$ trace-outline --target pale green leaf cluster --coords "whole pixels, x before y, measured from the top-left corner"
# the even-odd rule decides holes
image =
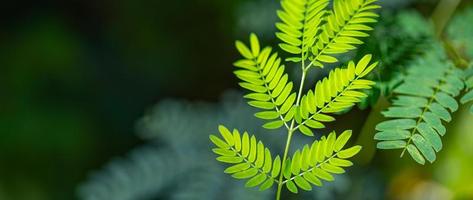
[[[312,132],[308,127],[315,129],[324,128],[324,123],[336,120],[328,114],[336,113],[351,107],[362,100],[366,95],[363,90],[369,89],[376,83],[374,82],[363,78],[377,66],[377,62],[370,64],[371,59],[371,55],[366,55],[356,64],[351,60],[346,68],[336,68],[329,73],[329,76],[317,82],[314,90],[309,90],[307,94],[302,97],[300,105],[297,110],[295,120],[299,123],[298,127],[301,131],[303,133],[310,136],[314,134]]]
[[[374,82],[364,78],[377,66],[377,62],[371,63],[372,56],[368,54],[357,62],[351,61],[345,66],[333,69],[327,77],[317,82],[312,89],[303,94],[304,83],[307,72],[312,66],[324,67],[323,63],[335,63],[339,60],[333,56],[355,49],[355,45],[362,44],[361,38],[369,36],[366,32],[373,29],[365,24],[376,22],[377,14],[372,11],[380,7],[373,4],[376,0],[333,0],[333,10],[326,10],[329,0],[281,0],[282,10],[276,12],[281,21],[275,25],[279,31],[276,35],[282,42],[279,46],[292,56],[285,60],[301,64],[302,74],[298,92],[294,91],[294,85],[286,72],[282,59],[269,47],[263,47],[255,34],[251,34],[248,46],[239,40],[234,44],[243,58],[235,62],[235,74],[241,81],[240,86],[249,91],[244,97],[248,100],[248,104],[261,110],[254,116],[268,121],[262,126],[267,129],[276,129],[284,126],[288,132],[287,144],[283,157],[272,158],[270,152],[261,141],[245,132],[241,135],[238,130],[231,131],[223,126],[218,127],[223,140],[211,134],[210,140],[218,147],[212,150],[218,155],[217,161],[233,164],[224,171],[239,179],[249,179],[245,186],[250,187],[260,186],[260,190],[268,189],[274,184],[278,185],[277,199],[279,199],[282,186],[285,184],[290,191],[297,193],[298,189],[311,190],[311,184],[321,186],[321,180],[333,181],[333,174],[345,173],[343,168],[353,165],[347,159],[355,155],[362,148],[358,146],[342,150],[351,135],[351,131],[346,131],[337,138],[334,132],[317,140],[310,146],[305,146],[302,151],[296,151],[291,160],[287,154],[293,132],[298,130],[305,135],[314,136],[312,129],[325,128],[324,123],[336,120],[330,115],[348,109],[366,97],[365,91],[373,86]]]
[[[460,93],[464,86],[462,79],[462,71],[453,66],[453,64],[444,59],[443,53],[432,51],[420,58],[415,65],[410,67],[402,84],[393,91],[398,95],[392,101],[392,106],[382,114],[389,119],[376,125],[376,130],[379,131],[374,137],[378,141],[377,148],[382,149],[402,149],[401,157],[406,150],[417,163],[424,164],[426,159],[431,163],[436,160],[436,153],[442,149],[442,142],[441,137],[447,132],[443,122],[450,122],[452,118],[450,114],[458,109],[458,104],[455,99]]]
[[[316,35],[320,32],[321,28],[320,26],[327,11],[325,9],[330,1],[326,0],[286,0],[281,2],[282,10],[278,11],[277,13],[282,22],[276,23],[276,26],[280,32],[276,33],[276,36],[283,42],[278,46],[285,51],[295,55],[295,57],[286,58],[294,62],[298,62],[308,59],[309,54],[316,41]]]
[[[238,69],[234,72],[241,81],[240,85],[251,92],[243,96],[249,100],[248,104],[252,106],[264,110],[255,114],[255,116],[270,121],[262,126],[268,129],[274,129],[279,128],[284,125],[289,128],[288,122],[295,118],[298,125],[295,130],[299,129],[304,135],[313,136],[311,129],[319,129],[325,127],[324,122],[330,122],[336,120],[330,114],[339,112],[351,107],[366,97],[364,90],[371,89],[375,82],[363,78],[368,74],[379,64],[376,62],[370,64],[372,55],[366,55],[357,63],[350,61],[346,67],[342,68],[336,68],[329,73],[329,76],[317,82],[314,89],[309,91],[301,98],[300,105],[296,105],[296,94],[293,90],[293,83],[288,79],[288,75],[283,71],[285,69],[276,53],[271,54],[271,47],[264,48],[261,52],[258,50],[260,46],[256,34],[250,34],[250,48],[238,40],[236,43],[237,48],[244,58],[234,63]]]
[[[323,63],[334,63],[338,61],[333,55],[343,53],[355,49],[355,45],[364,43],[359,38],[370,36],[365,32],[373,29],[365,24],[376,22],[377,14],[372,12],[380,6],[372,4],[377,0],[333,0],[333,9],[329,11],[325,9],[328,4],[328,0],[286,0],[281,1],[282,11],[278,11],[278,15],[282,22],[275,24],[280,31],[276,35],[282,42],[280,45],[281,49],[291,54],[298,55],[294,57],[286,59],[295,62],[302,62],[308,59],[312,62],[310,66],[316,66],[323,67]]]
[[[343,149],[352,134],[351,131],[345,131],[337,138],[335,131],[331,133],[326,137],[324,136],[319,140],[314,141],[311,145],[305,145],[302,150],[298,150],[294,153],[293,157],[286,162],[286,165],[283,170],[284,179],[284,183],[290,192],[298,193],[298,188],[308,191],[312,190],[312,186],[323,186],[322,180],[327,181],[334,181],[334,176],[331,174],[340,174],[345,173],[344,168],[354,165],[351,161],[347,160],[357,154],[361,150],[361,146],[355,146]]]
[[[248,99],[251,106],[265,110],[255,114],[256,117],[271,121],[264,125],[265,128],[272,129],[279,128],[292,119],[293,114],[287,114],[295,102],[297,94],[293,92],[293,83],[288,78],[288,76],[285,72],[285,67],[281,64],[281,60],[276,52],[272,52],[271,48],[267,47],[260,51],[260,45],[256,34],[250,34],[250,48],[238,40],[235,45],[244,58],[234,63],[238,69],[234,72],[241,81],[240,86],[251,91],[243,97]]]
[[[308,191],[312,189],[312,185],[318,186],[322,186],[322,180],[329,181],[335,180],[332,174],[341,174],[345,172],[344,168],[354,165],[351,161],[347,160],[355,155],[361,150],[361,146],[355,146],[348,148],[344,148],[346,144],[352,135],[351,131],[345,131],[338,138],[335,132],[330,133],[327,137],[323,136],[320,140],[316,140],[310,145],[305,145],[302,150],[297,150],[294,154],[293,158],[286,161],[285,167],[282,167],[281,159],[278,155],[273,159],[270,150],[264,146],[263,142],[245,132],[243,135],[235,128],[232,132],[223,126],[219,126],[220,137],[211,134],[210,139],[216,146],[212,151],[218,155],[217,160],[232,165],[225,169],[225,173],[231,174],[235,179],[248,179],[245,185],[247,187],[254,187],[259,186],[259,190],[265,190],[271,187],[273,184],[278,182],[277,177],[282,173],[285,178],[283,182],[289,190],[294,193],[298,193],[298,188]]]
[[[218,147],[213,149],[213,152],[218,155],[217,160],[224,163],[232,164],[233,165],[225,169],[225,173],[232,174],[232,177],[239,179],[249,179],[246,183],[245,187],[254,187],[260,185],[260,190],[265,190],[271,187],[276,181],[275,179],[279,174],[281,167],[281,161],[278,155],[274,161],[268,148],[266,148],[262,142],[256,140],[255,136],[250,136],[246,132],[241,135],[238,130],[234,129],[232,133],[225,126],[219,126],[219,131],[224,140],[214,135],[210,135],[210,140]]]

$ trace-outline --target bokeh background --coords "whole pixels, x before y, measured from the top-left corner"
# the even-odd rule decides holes
[[[88,182],[92,174],[116,158],[125,158],[134,149],[149,145],[158,147],[168,140],[185,140],[186,135],[179,132],[202,131],[201,138],[207,139],[206,129],[214,130],[223,118],[245,126],[251,118],[251,111],[238,99],[242,97],[230,64],[239,56],[233,46],[235,39],[246,40],[249,33],[255,31],[268,46],[276,44],[274,21],[278,20],[274,12],[280,7],[277,0],[218,0],[128,1],[124,0],[38,1],[19,0],[2,2],[0,10],[0,199],[13,200],[36,200],[89,199],[80,185]],[[421,168],[408,159],[397,159],[397,154],[376,154],[374,158],[360,158],[360,168],[340,178],[342,185],[332,193],[314,195],[319,199],[343,199],[344,190],[356,190],[356,185],[376,188],[362,196],[350,196],[354,199],[460,199],[473,199],[473,159],[472,155],[473,119],[464,108],[455,115],[456,122],[449,125],[449,137],[444,139],[445,147],[435,164]],[[393,13],[408,11],[428,18],[432,13],[438,1],[388,0],[379,2],[383,7],[382,12]],[[371,112],[380,108],[354,109],[331,126],[341,129],[349,128],[359,132]],[[151,124],[156,114],[161,124],[172,137],[164,136],[155,143],[147,140],[153,129],[144,130],[142,124]],[[156,191],[129,199],[172,199],[168,192],[158,192],[163,189],[154,184]],[[464,0],[455,12],[460,13],[472,6],[472,1]],[[228,115],[239,112],[238,118],[227,119],[222,115]],[[160,180],[159,168],[149,174]],[[242,187],[243,183],[238,182],[231,187]],[[359,143],[374,143],[371,139]],[[414,30],[422,27],[409,26]],[[173,193],[184,193],[176,189]],[[254,127],[261,125],[257,120]],[[214,162],[210,158],[204,162]],[[332,194],[341,194],[336,198]],[[219,168],[215,173],[222,173]]]

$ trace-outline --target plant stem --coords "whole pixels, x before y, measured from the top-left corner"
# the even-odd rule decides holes
[[[283,158],[281,170],[279,177],[278,186],[276,197],[276,200],[280,200],[281,193],[283,184],[283,181],[282,183],[284,169],[286,165],[286,161],[288,152],[289,149],[292,136],[293,133],[292,130],[289,130],[285,148]]]
[[[294,118],[291,122],[290,128],[288,130],[288,134],[286,142],[286,144],[282,160],[282,165],[281,170],[279,176],[278,187],[276,195],[276,200],[280,200],[281,193],[282,191],[283,181],[282,181],[285,168],[286,164],[286,161],[292,137],[294,130],[295,120],[294,122]],[[296,104],[294,105],[298,106],[300,103],[301,96],[306,76],[307,70],[304,65],[304,62],[302,62],[302,72],[301,81],[298,92],[297,97]]]
[[[436,35],[439,39],[440,38],[445,28],[445,27],[454,13],[459,4],[460,4],[461,0],[441,0],[437,5],[431,17],[435,25]]]

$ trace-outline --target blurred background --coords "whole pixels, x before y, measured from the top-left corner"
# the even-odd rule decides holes
[[[186,134],[197,134],[202,141],[207,141],[208,135],[224,120],[257,130],[261,123],[251,116],[253,111],[243,103],[237,81],[232,72],[232,63],[239,57],[233,43],[237,39],[246,41],[250,32],[256,32],[267,46],[277,44],[274,24],[277,20],[275,12],[279,7],[278,0],[192,0],[155,1],[135,0],[95,1],[91,0],[73,1],[36,1],[20,0],[2,2],[0,24],[0,199],[13,200],[112,199],[186,199],[168,194],[185,194],[178,189],[162,192],[162,188],[181,188],[152,182],[142,187],[147,191],[131,191],[129,196],[97,198],[90,196],[100,184],[88,184],[95,181],[94,175],[111,161],[113,166],[127,165],[127,158],[147,160],[144,156],[168,155],[161,150],[174,145],[171,141],[185,140]],[[463,109],[455,115],[456,122],[449,125],[449,135],[436,163],[421,168],[408,159],[397,159],[397,154],[386,153],[360,159],[360,168],[340,178],[339,186],[329,186],[330,191],[324,193],[325,188],[307,199],[349,199],[345,195],[354,190],[365,191],[361,186],[373,189],[360,196],[351,196],[355,199],[473,199],[473,160],[472,153],[473,131],[472,117]],[[388,20],[400,13],[407,12],[428,19],[438,1],[388,0],[380,2]],[[356,108],[331,125],[339,129],[350,128],[359,133],[372,108],[362,109]],[[465,12],[472,6],[471,1],[463,0],[454,14]],[[148,178],[161,179],[164,175],[157,169],[150,169]],[[406,17],[404,26],[415,30],[423,28],[410,23],[411,18]],[[119,170],[131,176],[133,167]],[[245,189],[240,181],[230,187]],[[360,143],[374,143],[370,137]],[[117,158],[124,159],[116,165],[112,161]],[[312,80],[316,79],[321,74],[312,74]],[[226,115],[239,116],[227,120]],[[112,184],[120,181],[101,181]],[[223,173],[219,168],[212,173]],[[473,18],[459,21],[472,22]],[[280,137],[268,140],[284,140]],[[203,148],[195,148],[197,154]],[[120,193],[116,189],[107,192]],[[133,182],[127,178],[119,180]],[[265,199],[256,195],[254,199]],[[215,162],[206,158],[205,162]]]

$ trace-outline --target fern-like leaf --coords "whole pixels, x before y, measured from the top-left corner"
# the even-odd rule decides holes
[[[314,47],[312,49],[313,56],[308,58],[313,62],[311,64],[315,66],[323,67],[323,63],[333,63],[339,61],[333,55],[347,52],[356,48],[354,45],[362,44],[363,42],[357,38],[368,37],[369,35],[362,31],[368,31],[373,29],[371,27],[366,25],[367,24],[376,22],[377,14],[372,11],[380,6],[373,4],[377,0],[334,0],[333,5],[333,9],[328,17],[326,17],[326,22],[322,27],[322,31],[318,37]]]
[[[293,92],[293,83],[288,80],[288,76],[285,72],[285,67],[281,64],[281,60],[276,53],[271,53],[271,48],[267,47],[260,51],[260,45],[257,36],[251,33],[250,40],[251,49],[238,40],[236,43],[236,47],[244,58],[234,63],[239,69],[234,72],[238,78],[242,80],[240,86],[251,91],[244,97],[249,99],[248,105],[265,110],[254,115],[260,119],[272,120],[262,126],[269,129],[275,129],[284,125],[288,128],[287,122],[292,119],[293,113],[289,113],[290,109],[293,105],[296,99],[296,93]]]
[[[254,187],[260,185],[260,190],[265,190],[271,187],[278,180],[274,180],[279,174],[281,166],[281,161],[278,155],[274,160],[273,160],[270,152],[261,141],[256,140],[255,136],[251,136],[246,132],[242,135],[236,129],[231,132],[225,127],[221,125],[218,130],[223,138],[223,140],[214,135],[210,135],[210,140],[218,147],[213,149],[213,152],[218,155],[217,160],[221,162],[233,164],[225,170],[225,173],[232,174],[232,177],[239,179],[249,179],[246,183],[245,187]]]
[[[436,153],[442,149],[442,142],[440,137],[446,133],[446,129],[442,121],[450,122],[451,118],[451,112],[455,112],[458,108],[458,104],[455,98],[463,88],[462,75],[462,71],[454,67],[453,64],[443,60],[444,54],[433,51],[427,54],[417,62],[415,66],[411,66],[408,71],[404,83],[395,89],[394,93],[398,94],[396,99],[393,100],[393,106],[382,114],[390,119],[380,123],[376,127],[377,133],[374,138],[379,141],[376,148],[383,149],[402,149],[401,157],[406,150],[418,164],[425,164],[425,159],[432,163],[436,160]]]
[[[341,174],[345,173],[344,167],[348,167],[353,165],[352,161],[346,160],[356,155],[361,150],[361,146],[355,146],[344,149],[343,148],[353,133],[350,131],[345,131],[337,138],[335,131],[331,133],[326,137],[324,136],[319,140],[314,141],[311,146],[307,145],[303,147],[302,151],[298,150],[294,153],[293,157],[287,161],[283,172],[285,179],[284,183],[290,192],[297,193],[299,188],[308,191],[312,190],[312,185],[318,186],[322,186],[322,180],[329,181],[335,180],[332,174]]]
[[[276,23],[276,26],[281,32],[276,33],[276,36],[283,42],[278,46],[285,51],[298,56],[292,57],[285,59],[294,62],[299,62],[307,59],[308,55],[312,46],[315,44],[316,36],[320,31],[320,24],[322,23],[326,8],[328,4],[329,0],[285,0],[281,2],[282,11],[280,9],[277,13],[282,22]]]
[[[366,55],[355,65],[354,61],[349,62],[348,67],[343,69],[339,68],[332,70],[327,78],[317,82],[314,90],[309,90],[307,94],[302,97],[300,105],[297,110],[295,119],[300,124],[296,127],[304,134],[312,137],[313,133],[308,127],[316,129],[325,127],[324,122],[330,122],[336,120],[328,114],[339,112],[351,107],[362,100],[361,99],[367,96],[361,90],[370,89],[374,82],[363,78],[377,66],[377,62],[370,64],[371,55]]]

